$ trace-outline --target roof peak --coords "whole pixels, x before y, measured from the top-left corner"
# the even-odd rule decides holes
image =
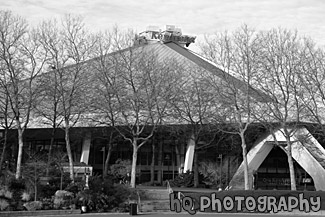
[[[161,29],[157,26],[148,26],[146,30],[146,31],[141,32],[135,36],[135,44],[148,44],[160,42],[161,43],[174,42],[184,47],[184,46],[188,47],[191,43],[195,43],[196,36],[184,35],[183,36],[181,28],[177,27],[174,25],[166,25],[165,29],[163,30]]]

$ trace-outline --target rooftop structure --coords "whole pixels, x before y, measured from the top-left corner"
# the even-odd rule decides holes
[[[195,43],[196,36],[184,35],[183,36],[181,28],[177,27],[174,25],[166,25],[165,29],[163,30],[161,29],[157,26],[148,26],[146,30],[146,31],[140,33],[136,36],[135,40],[135,44],[146,44],[158,42],[164,42],[162,43],[170,42],[174,42],[180,45],[188,47],[191,43]]]

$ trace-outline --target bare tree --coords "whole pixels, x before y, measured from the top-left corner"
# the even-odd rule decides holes
[[[247,160],[247,148],[245,134],[249,126],[254,120],[252,115],[256,103],[263,101],[262,96],[259,96],[259,92],[252,88],[256,76],[259,69],[258,62],[258,52],[260,45],[257,40],[257,33],[245,25],[231,34],[227,33],[216,33],[215,35],[205,38],[205,43],[201,45],[201,49],[204,56],[215,63],[221,70],[216,73],[206,74],[206,78],[209,84],[215,92],[215,97],[214,102],[217,108],[219,107],[216,117],[217,123],[223,122],[232,124],[234,130],[228,133],[238,134],[241,139],[242,153],[244,165],[244,174],[245,190],[250,190],[249,175],[249,170]]]
[[[117,51],[110,55],[104,55],[99,63],[104,67],[99,67],[96,85],[102,90],[99,98],[97,95],[97,109],[98,113],[102,114],[101,120],[106,121],[113,126],[125,140],[129,141],[133,148],[131,180],[131,187],[135,187],[137,156],[138,151],[153,135],[157,127],[161,122],[167,107],[167,102],[164,100],[169,93],[173,83],[171,77],[174,71],[172,67],[162,61],[158,61],[157,57],[152,50],[140,46],[136,46],[122,49],[133,44],[133,38],[134,34],[113,31],[112,35],[113,49]]]
[[[34,111],[37,121],[43,124],[48,125],[52,127],[51,132],[51,137],[46,170],[46,176],[50,175],[49,174],[49,170],[52,160],[52,155],[53,147],[55,139],[55,134],[63,119],[62,107],[60,107],[60,101],[61,99],[59,89],[59,78],[58,72],[56,69],[60,67],[60,58],[62,58],[63,53],[63,49],[60,44],[62,39],[60,37],[60,31],[58,26],[55,20],[50,21],[45,21],[39,25],[39,36],[43,49],[47,51],[49,55],[48,68],[49,72],[43,74],[38,78],[39,86],[39,94],[38,98],[35,102],[34,107]],[[39,117],[41,117],[41,121]]]
[[[14,15],[8,11],[0,11],[0,42],[1,82],[5,93],[8,98],[11,110],[12,110],[15,121],[15,126],[18,131],[18,150],[16,174],[15,175],[18,180],[21,176],[21,167],[23,152],[23,134],[29,122],[32,104],[37,92],[35,92],[36,88],[35,79],[37,75],[41,73],[45,62],[47,58],[47,53],[43,51],[40,45],[38,35],[36,30],[29,30],[27,23],[23,18]]]
[[[312,39],[308,38],[304,38],[303,43],[303,48],[300,54],[301,69],[298,73],[299,79],[303,87],[303,93],[300,97],[300,101],[305,105],[306,109],[306,113],[305,115],[306,121],[316,122],[323,135],[325,135],[324,119],[325,105],[325,91],[324,87],[325,77],[325,64],[324,60],[325,56],[325,52],[324,48],[318,47]]]
[[[204,74],[209,72],[197,66],[178,63],[176,67],[179,77],[178,82],[175,87],[175,96],[168,99],[173,111],[172,116],[178,123],[184,123],[189,125],[189,139],[188,144],[192,144],[195,148],[193,165],[194,179],[194,187],[197,187],[199,183],[198,174],[197,152],[200,148],[198,144],[202,139],[203,132],[207,130],[207,124],[209,124],[215,114],[216,107],[214,102],[215,94],[210,88],[206,79],[204,79]]]
[[[97,43],[95,51],[97,57],[93,60],[91,64],[94,71],[94,76],[92,81],[95,85],[92,97],[91,96],[92,101],[91,105],[92,109],[97,112],[92,118],[93,121],[99,125],[109,126],[114,128],[116,125],[117,113],[116,92],[115,92],[118,85],[118,81],[119,77],[117,73],[114,69],[115,64],[114,59],[109,57],[110,53],[113,52],[113,48],[112,35],[118,31],[116,26],[112,32],[108,31],[97,33]],[[109,167],[109,162],[112,151],[114,147],[114,141],[117,137],[117,136],[114,130],[105,130],[105,133],[108,140],[105,149],[107,153],[105,160],[103,174],[103,178],[107,175]]]
[[[90,101],[89,88],[90,84],[90,66],[86,61],[94,57],[95,38],[85,29],[82,17],[67,15],[61,19],[60,26],[56,20],[46,22],[41,25],[41,41],[43,49],[50,53],[50,58],[47,62],[53,69],[41,78],[44,82],[40,82],[44,85],[42,90],[44,94],[43,101],[42,116],[52,125],[53,129],[52,134],[56,131],[53,130],[62,122],[62,126],[65,131],[65,138],[67,154],[68,153],[70,178],[72,182],[74,181],[73,160],[70,137],[70,128],[81,121],[81,116],[86,114]]]
[[[39,118],[35,118],[39,123],[43,124],[48,125],[52,128],[50,134],[50,146],[49,146],[46,172],[46,176],[50,175],[49,174],[50,164],[52,161],[52,153],[55,140],[55,135],[58,128],[62,122],[62,108],[59,107],[60,99],[58,88],[58,82],[57,75],[56,71],[52,71],[53,74],[48,73],[43,75],[38,79],[40,88],[39,89],[39,94],[38,98],[35,102],[33,112],[34,110],[34,116]],[[42,118],[42,120],[39,119]]]
[[[0,137],[0,140],[3,144],[3,146],[0,158],[0,169],[2,169],[3,163],[6,157],[7,150],[8,136],[8,131],[12,126],[14,121],[11,110],[10,109],[9,99],[5,92],[2,92],[1,95],[4,96],[1,100],[0,98],[0,119],[1,123],[0,124],[3,129],[4,129],[4,133],[3,134],[1,139]],[[5,90],[4,89],[3,87],[2,89],[0,84],[0,88],[1,90]],[[1,174],[1,170],[0,172]]]
[[[291,190],[296,190],[296,185],[295,174],[292,155],[292,146],[295,141],[292,141],[292,136],[297,129],[298,124],[303,118],[305,107],[304,103],[300,100],[303,94],[302,83],[298,76],[302,70],[301,65],[301,60],[300,55],[302,46],[301,41],[296,31],[291,31],[279,28],[260,33],[260,39],[261,47],[259,56],[261,70],[259,74],[259,87],[273,99],[263,105],[264,112],[260,113],[259,119],[266,123],[275,122],[279,123],[277,129],[281,131],[286,141],[285,145],[279,143],[274,133],[274,125],[270,124],[268,125],[277,145],[287,154],[291,181]]]

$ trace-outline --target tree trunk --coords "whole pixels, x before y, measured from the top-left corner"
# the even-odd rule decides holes
[[[288,148],[286,152],[287,153],[287,157],[289,168],[291,184],[291,190],[295,191],[296,189],[296,185],[295,172],[293,163],[292,152],[292,145],[290,139],[287,139],[287,146]]]
[[[108,173],[109,165],[110,158],[112,150],[113,146],[112,148],[113,144],[110,142],[109,141],[108,147],[108,151],[105,162],[104,167],[104,172],[103,177],[106,177]]]
[[[17,163],[15,178],[18,179],[21,177],[21,166],[22,162],[23,148],[23,131],[20,125],[20,121],[16,121],[16,123],[18,127],[18,148]]]
[[[162,184],[162,180],[163,176],[162,178],[163,168],[162,159],[163,151],[163,147],[161,142],[158,142],[159,149],[158,156],[158,164],[159,170],[157,175],[157,179],[158,183]]]
[[[194,166],[193,164],[194,168],[193,166],[194,172],[193,170],[194,174],[194,187],[198,187],[199,183],[199,179],[198,166],[198,156],[197,149],[194,153],[194,163],[193,161]]]
[[[244,132],[240,132],[241,141],[242,145],[242,152],[244,167],[244,176],[245,190],[250,190],[249,178],[248,169],[247,153],[247,149],[244,135]]]
[[[73,159],[71,149],[70,139],[69,130],[69,120],[66,119],[65,122],[65,138],[67,153],[69,161],[69,170],[71,182],[74,183],[74,174]]]
[[[64,189],[63,188],[63,175],[64,171],[62,171],[63,169],[62,167],[60,170],[60,190]]]
[[[131,184],[130,182],[131,188],[135,188],[136,182],[136,173],[137,157],[137,153],[138,149],[137,144],[137,140],[133,140],[133,145],[132,143],[133,149],[133,156],[132,160],[131,177]]]
[[[155,171],[155,142],[153,139],[152,144],[152,156],[150,170],[150,185],[154,185]]]
[[[48,158],[46,172],[46,177],[50,176],[49,175],[51,161],[52,155],[53,146],[55,137],[56,128],[54,126],[51,132],[51,137],[49,150],[48,154]]]
[[[34,184],[35,188],[34,197],[34,201],[38,200],[37,199],[37,171],[36,164],[34,161]]]
[[[0,163],[0,174],[2,170],[2,167],[6,153],[7,144],[8,128],[6,127],[4,132],[4,136],[3,140],[4,138],[3,146],[3,150],[1,154]]]

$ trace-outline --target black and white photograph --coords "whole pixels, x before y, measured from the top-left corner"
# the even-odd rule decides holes
[[[321,0],[126,0],[0,0],[0,217],[43,216],[79,217],[86,216],[207,216],[325,216],[325,1]]]

